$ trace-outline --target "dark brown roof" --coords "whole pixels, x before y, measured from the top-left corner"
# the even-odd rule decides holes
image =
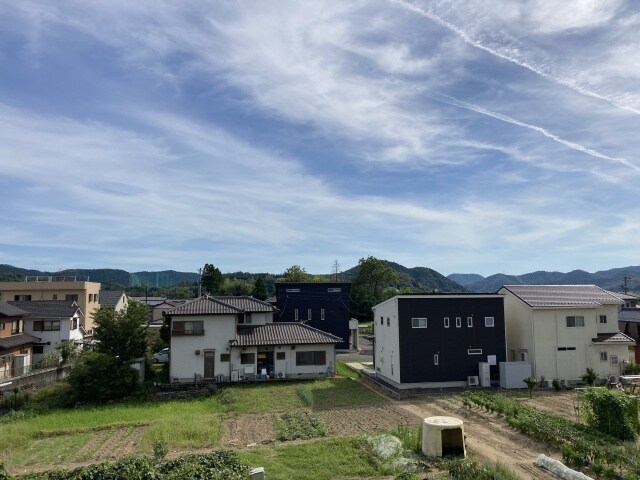
[[[263,325],[247,326],[239,326],[237,329],[236,338],[232,345],[237,346],[280,345],[323,344],[333,344],[341,342],[341,338],[301,323],[276,322]]]
[[[598,334],[597,338],[593,338],[592,341],[596,343],[635,343],[635,340],[627,335],[621,332],[615,332],[617,333]]]
[[[77,311],[82,312],[76,303],[60,300],[50,300],[45,301],[11,301],[10,304],[26,311],[33,317],[38,318],[70,318],[74,316]]]
[[[186,315],[232,314],[241,313],[264,312],[274,312],[278,310],[272,305],[249,296],[227,296],[221,297],[203,296],[201,298],[189,301],[182,305],[166,311],[167,315],[173,316]]]
[[[23,334],[13,335],[8,337],[0,338],[0,348],[5,349],[12,348],[32,343],[39,342],[41,338],[39,338],[27,333],[21,333]]]
[[[620,304],[624,303],[620,299],[603,289],[594,285],[505,285],[504,288],[511,292],[533,308],[567,307],[597,308],[605,304]]]
[[[29,314],[28,312],[8,303],[4,302],[0,302],[0,316],[10,317],[21,316],[28,316]]]

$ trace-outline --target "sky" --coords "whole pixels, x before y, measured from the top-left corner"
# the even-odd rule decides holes
[[[539,270],[599,270],[640,264],[640,2],[616,0],[499,0],[370,0],[341,2],[77,1],[0,2],[0,263],[35,269],[92,268],[193,271],[210,262],[224,271],[279,272],[296,263],[312,273],[330,273],[335,259],[344,271],[370,255],[412,267],[425,265],[442,273],[519,274]]]

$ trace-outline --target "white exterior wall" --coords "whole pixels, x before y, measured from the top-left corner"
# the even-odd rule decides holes
[[[525,353],[526,361],[531,361],[534,374],[535,376],[535,352],[533,342],[533,310],[527,305],[505,289],[501,289],[499,293],[506,295],[504,299],[507,353],[507,361],[522,361],[521,355]]]
[[[251,324],[249,325],[263,325],[267,323],[272,323],[273,321],[273,313],[269,312],[271,313],[252,313],[251,316]]]
[[[170,378],[185,381],[193,381],[198,374],[201,379],[204,375],[204,350],[215,350],[214,376],[221,374],[229,376],[229,363],[220,361],[220,354],[229,353],[229,341],[235,339],[236,330],[235,315],[193,316],[177,316],[172,318],[172,322],[177,321],[203,321],[204,335],[193,335],[172,336],[170,347]],[[200,354],[196,355],[196,350],[200,350]]]
[[[84,337],[80,328],[81,319],[78,313],[74,317],[65,319],[60,319],[60,331],[34,331],[34,321],[39,320],[47,321],[56,319],[44,319],[38,318],[24,317],[24,332],[28,333],[40,338],[40,342],[35,342],[43,344],[43,354],[33,354],[33,364],[40,362],[48,352],[54,349],[64,341],[69,341],[73,342],[82,340]],[[72,320],[74,318],[77,320],[78,328],[71,330]]]
[[[399,336],[398,315],[398,303],[397,298],[393,298],[388,301],[378,305],[373,309],[375,342],[374,363],[374,367],[376,374],[387,379],[396,384],[400,384]],[[387,326],[387,317],[390,317],[390,326]],[[379,323],[382,316],[383,318],[383,324]]]

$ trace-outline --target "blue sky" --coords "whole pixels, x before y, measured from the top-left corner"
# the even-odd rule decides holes
[[[329,272],[335,259],[347,270],[369,254],[411,266],[428,266],[442,273],[518,274],[536,270],[598,270],[640,263],[640,3],[614,0],[548,1],[470,1],[234,2],[84,1],[0,3],[0,187],[2,194],[0,263],[43,269],[79,268],[170,269],[193,271],[208,261],[227,271],[279,272],[296,263],[315,273]]]

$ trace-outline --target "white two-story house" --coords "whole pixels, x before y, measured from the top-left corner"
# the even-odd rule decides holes
[[[314,378],[335,375],[335,345],[343,340],[299,322],[272,322],[277,309],[273,305],[250,297],[220,297],[204,296],[167,311],[166,315],[170,320],[171,333],[170,354],[170,377],[172,381],[190,382],[199,381],[215,381],[219,382],[292,378]]]
[[[622,363],[629,359],[629,346],[635,343],[633,339],[618,330],[618,310],[622,302],[618,297],[594,285],[507,285],[498,290],[504,296],[508,359],[512,361],[531,361],[533,376],[564,380],[568,383],[578,382],[589,367],[603,379],[608,375],[619,375]]]

